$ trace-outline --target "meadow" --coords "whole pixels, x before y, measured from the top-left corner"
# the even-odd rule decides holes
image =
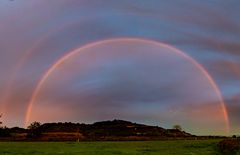
[[[218,150],[217,143],[221,140],[168,140],[164,141],[131,141],[125,142],[127,141],[121,142],[0,142],[0,155],[220,155],[219,148]]]

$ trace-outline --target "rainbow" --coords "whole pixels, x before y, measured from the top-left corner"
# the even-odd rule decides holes
[[[150,43],[159,46],[167,48],[189,61],[199,69],[205,76],[215,91],[220,101],[221,106],[224,118],[225,126],[226,133],[229,133],[229,120],[227,110],[225,105],[224,100],[219,89],[217,85],[213,79],[209,74],[205,68],[194,59],[188,55],[181,51],[169,45],[159,42],[153,40],[149,40],[140,38],[129,38],[125,37],[127,38],[116,38],[103,40],[92,43],[87,44],[79,48],[77,48],[69,52],[63,56],[59,59],[53,64],[50,67],[43,75],[40,80],[37,84],[36,87],[33,92],[29,102],[28,105],[25,118],[25,126],[27,126],[30,120],[30,119],[32,108],[41,89],[43,85],[48,78],[54,71],[59,66],[64,63],[63,62],[67,60],[86,49],[99,45],[109,43],[117,42],[119,41],[132,42],[136,41],[144,43]]]

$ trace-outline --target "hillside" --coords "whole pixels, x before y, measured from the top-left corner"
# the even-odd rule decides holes
[[[106,121],[98,122],[91,124],[67,123],[47,123],[43,124],[34,131],[25,129],[16,128],[8,129],[11,133],[11,140],[26,140],[49,141],[74,141],[79,140],[83,141],[102,140],[156,140],[172,138],[184,138],[193,137],[192,135],[183,131],[178,130],[174,129],[166,129],[156,126],[152,126],[141,124],[133,123],[128,121],[120,120],[115,120],[111,121]]]

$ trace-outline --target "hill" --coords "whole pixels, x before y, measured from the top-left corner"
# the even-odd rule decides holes
[[[43,124],[33,131],[28,129],[13,128],[9,130],[11,132],[12,138],[10,139],[17,140],[25,140],[48,141],[74,141],[78,140],[85,141],[111,140],[156,140],[172,138],[188,138],[194,136],[190,134],[176,129],[165,129],[161,127],[134,123],[128,121],[120,120],[114,120],[110,121],[106,121],[98,122],[91,124],[83,124],[67,122],[65,123],[47,123]]]

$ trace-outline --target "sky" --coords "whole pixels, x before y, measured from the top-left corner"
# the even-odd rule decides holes
[[[103,120],[122,119],[170,128],[176,124],[180,124],[184,130],[196,134],[238,134],[240,129],[240,17],[240,2],[236,0],[208,0],[204,1],[192,0],[147,0],[50,0],[0,0],[0,111],[3,115],[3,123],[7,126],[21,126],[32,121],[49,122],[67,121],[89,123]],[[228,122],[225,117],[223,105],[226,109]],[[73,55],[66,57],[65,56],[75,51]],[[49,71],[58,61],[56,67]]]

